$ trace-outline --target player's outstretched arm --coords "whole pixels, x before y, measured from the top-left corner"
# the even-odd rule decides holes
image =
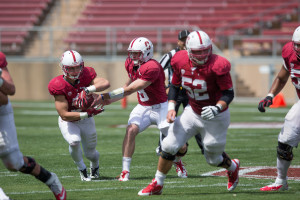
[[[272,105],[274,96],[276,96],[284,87],[287,82],[289,77],[289,73],[285,68],[283,65],[280,71],[273,82],[273,83],[270,90],[268,95],[262,100],[259,102],[258,106],[258,110],[261,112],[265,112],[265,107],[270,107],[268,106]]]
[[[103,101],[107,100],[111,100],[116,101],[122,99],[122,98],[140,90],[144,89],[150,85],[151,83],[150,81],[146,81],[139,79],[136,80],[132,82],[127,86],[119,88],[107,93],[101,94],[101,97]]]

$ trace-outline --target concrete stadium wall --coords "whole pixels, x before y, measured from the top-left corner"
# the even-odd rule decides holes
[[[19,63],[9,62],[8,68],[13,78],[14,82],[16,86],[16,94],[10,99],[15,100],[53,100],[53,97],[49,94],[48,89],[48,84],[51,79],[58,75],[62,74],[61,69],[57,62],[53,63]],[[128,78],[126,71],[124,67],[124,62],[93,62],[85,61],[85,66],[93,67],[96,71],[98,76],[105,78],[109,80],[111,84],[111,88],[109,90],[115,89],[124,85]],[[128,99],[130,101],[136,101],[136,94],[132,94]]]
[[[16,87],[16,95],[10,98],[13,100],[53,100],[53,97],[48,92],[47,86],[50,80],[56,76],[62,74],[61,69],[57,62],[49,63],[24,63],[7,61],[9,62],[8,68],[14,80]],[[248,64],[234,64],[234,71],[255,94],[256,95],[253,97],[262,98],[266,96],[270,87],[270,75],[261,72],[262,64],[255,64],[255,65],[244,62]],[[90,62],[85,60],[85,65],[88,66],[94,67],[98,75],[109,80],[111,84],[110,90],[123,86],[128,78],[124,65],[124,61],[108,62]],[[296,93],[294,87],[289,80],[283,91],[282,91],[287,102],[292,103],[297,100]],[[133,94],[128,97],[128,101],[136,102],[137,100],[136,94]],[[281,67],[281,63],[275,66],[274,79]]]

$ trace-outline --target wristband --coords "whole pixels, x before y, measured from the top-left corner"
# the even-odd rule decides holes
[[[84,119],[89,117],[87,112],[80,112],[80,119]]]
[[[114,90],[110,92],[109,93],[110,99],[121,98],[124,96],[124,88],[119,88]]]
[[[96,88],[95,85],[91,85],[87,87],[86,86],[86,91],[87,89],[88,93],[92,92],[96,92]]]
[[[270,93],[266,96],[271,96],[269,97],[274,98],[274,94]]]
[[[175,103],[173,102],[169,102],[168,105],[168,111],[173,110],[175,110]]]
[[[0,80],[0,87],[3,85],[4,81],[1,77]]]
[[[222,111],[223,107],[221,104],[216,104],[216,107],[219,108],[219,111]]]

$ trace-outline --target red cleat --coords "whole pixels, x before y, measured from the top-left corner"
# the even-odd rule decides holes
[[[145,188],[139,191],[138,194],[140,196],[144,196],[157,195],[161,195],[162,193],[163,186],[159,185],[157,185],[157,180],[156,182],[155,177],[150,184]]]

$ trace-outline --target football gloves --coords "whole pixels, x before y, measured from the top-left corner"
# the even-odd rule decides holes
[[[212,119],[221,112],[221,108],[217,106],[206,106],[202,108],[201,117],[206,120],[210,120]]]
[[[87,112],[89,117],[92,117],[99,114],[104,111],[104,109],[103,105],[99,105],[99,106],[87,109],[86,112]]]
[[[272,105],[273,97],[269,96],[266,96],[264,99],[259,102],[258,109],[260,112],[265,112],[265,107],[270,107],[268,106]]]
[[[73,104],[76,108],[87,109],[90,107],[93,102],[93,100],[94,100],[92,95],[88,95],[88,93],[84,88],[78,95],[77,100],[76,98],[74,102],[73,103]]]

